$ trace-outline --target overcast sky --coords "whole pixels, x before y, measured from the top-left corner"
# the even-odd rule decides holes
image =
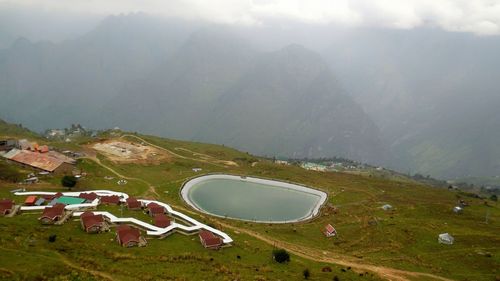
[[[461,31],[470,32],[480,35],[500,35],[500,0],[69,0],[0,0],[0,9],[7,9],[11,7],[33,9],[43,12],[55,12],[104,15],[142,12],[186,19],[205,20],[220,23],[252,25],[264,25],[268,22],[283,19],[288,21],[292,20],[309,24],[337,24],[347,26],[368,26],[406,29],[423,26],[436,26],[449,31]]]

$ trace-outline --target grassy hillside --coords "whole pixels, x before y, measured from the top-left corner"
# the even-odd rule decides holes
[[[114,234],[88,235],[79,229],[79,221],[71,221],[62,226],[40,226],[36,220],[37,214],[24,214],[11,218],[0,218],[0,248],[9,255],[0,256],[0,276],[9,279],[104,280],[108,279],[119,280],[302,280],[302,270],[308,268],[311,274],[310,280],[332,280],[336,275],[339,280],[437,280],[437,276],[457,280],[495,280],[500,273],[497,269],[500,264],[500,227],[498,203],[470,197],[463,193],[433,188],[410,182],[396,181],[369,176],[307,171],[295,166],[281,166],[223,146],[178,141],[139,135],[112,136],[108,134],[102,137],[148,143],[169,152],[171,158],[160,163],[119,164],[100,154],[89,154],[88,158],[79,160],[78,167],[88,174],[78,184],[77,190],[106,189],[123,191],[133,195],[162,200],[206,223],[213,225],[229,233],[235,241],[232,247],[216,251],[205,250],[195,236],[172,235],[162,240],[150,239],[146,248],[122,249],[112,239]],[[323,190],[329,194],[328,203],[321,211],[321,216],[307,222],[281,225],[259,224],[210,217],[196,212],[183,202],[179,195],[182,183],[192,177],[211,172],[245,175],[277,179],[300,183]],[[277,264],[271,260],[272,247],[284,247],[292,253],[292,261],[286,265]],[[39,185],[25,186],[29,189],[62,190],[57,177],[47,176]],[[332,223],[340,235],[332,239],[325,238],[320,231],[326,223]],[[437,235],[447,231],[455,237],[455,245],[437,244]],[[451,211],[459,198],[465,200],[470,204],[460,216]],[[15,184],[0,182],[0,197],[14,197],[7,191],[14,188]],[[83,151],[92,152],[90,145],[58,144],[62,147],[78,147]],[[120,187],[115,181],[121,177],[127,177],[128,184]],[[395,206],[392,211],[385,212],[379,207],[387,203]],[[49,234],[57,234],[57,240],[53,244],[47,241]],[[330,266],[333,272],[321,272],[324,266]],[[199,173],[192,172],[194,167],[204,169]],[[114,180],[105,180],[104,176],[114,176]],[[120,209],[109,210],[119,216]]]
[[[22,127],[22,125],[17,125],[8,123],[1,119],[0,120],[0,136],[5,137],[27,138],[34,139],[40,139],[40,136],[26,128]]]

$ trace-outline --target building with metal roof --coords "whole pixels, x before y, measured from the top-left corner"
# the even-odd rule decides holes
[[[26,150],[14,149],[3,155],[3,157],[20,164],[24,165],[41,170],[49,172],[58,173],[68,173],[73,170],[73,166],[69,163],[45,153],[34,152]]]

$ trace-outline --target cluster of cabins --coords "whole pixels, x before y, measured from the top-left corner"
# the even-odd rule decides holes
[[[41,215],[38,219],[41,224],[48,225],[56,224],[57,225],[63,224],[65,220],[73,215],[74,211],[68,209],[66,206],[76,204],[91,203],[98,199],[101,205],[118,205],[122,204],[121,197],[116,195],[100,196],[92,191],[87,193],[80,193],[77,197],[69,196],[65,196],[61,193],[50,195],[35,196],[31,195],[26,197],[23,206],[45,206]],[[153,202],[143,205],[143,203],[135,198],[129,197],[124,202],[125,207],[130,210],[144,211],[152,217],[153,225],[160,228],[168,228],[172,223],[165,207]],[[96,211],[85,210],[84,212],[79,212],[80,223],[83,230],[90,234],[100,233],[109,231],[113,224],[102,214]],[[116,234],[116,241],[123,247],[146,246],[147,240],[142,236],[139,228],[126,224],[118,223],[115,228]],[[205,248],[214,249],[218,249],[224,245],[222,238],[207,230],[202,230],[198,233],[201,243]],[[15,205],[14,201],[7,199],[2,199],[0,202],[0,215],[6,215],[10,214],[14,211]]]
[[[0,155],[9,161],[28,167],[33,168],[39,171],[60,174],[67,174],[72,172],[74,168],[75,160],[61,153],[50,150],[47,145],[39,145],[34,142],[30,142],[25,139],[19,140],[10,139],[6,140],[0,140]]]

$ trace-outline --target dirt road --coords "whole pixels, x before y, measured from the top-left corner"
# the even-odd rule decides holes
[[[135,138],[148,145],[167,152],[176,157],[183,159],[187,159],[199,162],[208,163],[220,167],[224,167],[234,165],[238,165],[234,162],[225,160],[217,159],[211,156],[204,154],[194,152],[190,150],[184,148],[176,147],[175,150],[180,151],[186,151],[195,155],[202,156],[201,158],[197,158],[189,157],[179,154],[168,149],[151,143],[140,137],[133,135],[126,134],[121,136],[121,138],[130,137]]]

